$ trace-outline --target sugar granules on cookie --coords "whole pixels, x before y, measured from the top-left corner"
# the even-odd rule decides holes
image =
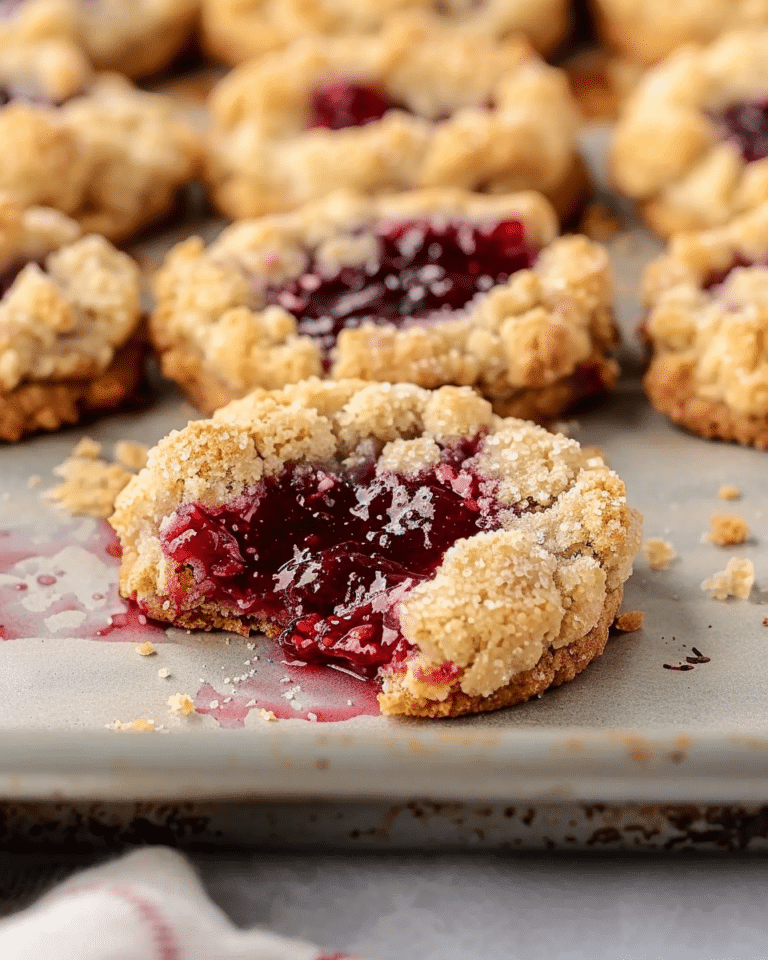
[[[705,540],[719,546],[726,546],[743,544],[750,536],[750,529],[744,520],[736,515],[722,515],[716,514],[711,517],[711,525],[709,533],[705,534]]]
[[[102,458],[102,444],[85,436],[75,446],[70,456],[52,471],[65,482],[45,491],[44,495],[70,514],[106,518],[112,513],[115,499],[133,476],[146,463],[147,447],[138,443],[122,441],[115,445],[115,456],[118,462],[110,462]]]
[[[677,556],[677,552],[672,544],[667,541],[660,538],[648,538],[643,545],[643,553],[651,569],[656,570],[666,570],[669,566],[673,559]]]
[[[724,571],[719,571],[701,583],[701,589],[711,593],[715,600],[724,600],[729,597],[744,599],[748,598],[755,580],[755,572],[752,560],[744,558],[731,558]]]

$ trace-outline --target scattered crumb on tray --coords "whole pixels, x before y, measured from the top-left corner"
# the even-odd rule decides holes
[[[765,617],[762,622],[762,625],[766,627],[768,627],[768,617]]]
[[[119,441],[115,446],[115,456],[117,461],[123,466],[131,470],[136,471],[141,469],[146,465],[148,453],[148,447],[141,443],[129,441]]]
[[[74,446],[71,456],[86,459],[97,459],[101,456],[102,444],[89,437],[84,437]]]
[[[157,650],[154,644],[150,641],[145,641],[145,642],[134,647],[135,652],[140,656],[145,657],[151,656],[157,654]]]
[[[171,712],[187,716],[194,712],[194,703],[191,697],[187,694],[176,693],[167,699],[167,704]]]
[[[46,491],[43,495],[71,514],[106,518],[113,512],[115,499],[136,472],[146,461],[147,448],[141,444],[123,441],[116,445],[115,454],[120,463],[112,463],[100,458],[102,446],[95,441],[87,437],[80,440],[66,460],[54,469],[54,474],[63,479],[63,483]]]
[[[719,571],[701,583],[701,589],[711,593],[715,600],[723,600],[729,597],[735,597],[739,599],[748,599],[755,579],[754,565],[751,559],[741,558],[731,558],[724,571]]]
[[[171,675],[171,671],[167,667],[163,667],[158,670],[158,677],[161,679],[168,679]]]
[[[277,721],[277,717],[273,711],[261,708],[259,711],[259,716],[266,721]]]
[[[717,492],[720,499],[728,501],[737,500],[741,498],[742,494],[740,489],[731,485],[722,485]]]
[[[649,566],[654,570],[666,570],[669,566],[672,560],[677,556],[677,552],[672,544],[660,538],[648,538],[643,545],[643,553],[648,562]]]
[[[32,489],[38,486],[42,483],[42,479],[39,475],[33,474],[28,478],[27,485],[28,489]]]
[[[636,632],[642,628],[644,621],[644,613],[641,611],[627,611],[616,618],[613,625],[615,629],[621,632],[628,633]]]
[[[750,529],[744,520],[736,515],[722,515],[716,514],[711,517],[711,527],[706,539],[716,545],[725,546],[742,544],[750,537]]]
[[[579,231],[591,239],[597,241],[613,239],[623,231],[623,225],[606,204],[595,200],[587,205],[581,219]]]
[[[124,722],[117,720],[110,724],[105,725],[107,729],[113,730],[137,732],[154,732],[158,730],[156,723],[152,720],[143,717],[139,717],[132,721]]]

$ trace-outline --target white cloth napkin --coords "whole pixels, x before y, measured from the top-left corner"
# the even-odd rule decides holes
[[[343,953],[323,952],[310,944],[286,939],[260,930],[238,931],[220,909],[211,902],[192,867],[181,855],[164,847],[139,850],[110,863],[77,874],[43,896],[34,905],[0,923],[0,960],[352,960]]]

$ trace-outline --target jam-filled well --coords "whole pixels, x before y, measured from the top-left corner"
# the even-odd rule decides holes
[[[268,627],[291,660],[337,665],[369,679],[383,666],[397,665],[411,649],[400,629],[399,604],[417,584],[434,576],[447,549],[458,540],[501,526],[501,509],[493,482],[481,478],[473,463],[484,439],[479,436],[442,450],[439,462],[414,475],[377,471],[372,456],[355,469],[292,464],[223,507],[185,503],[162,525],[161,541],[171,572],[171,617],[206,604],[239,617],[255,629]]]
[[[299,333],[314,337],[326,353],[332,348],[340,331],[367,323],[405,326],[421,322],[436,322],[464,308],[474,297],[507,280],[515,272],[532,266],[539,252],[526,239],[524,226],[514,219],[486,223],[465,221],[443,215],[429,220],[410,219],[373,225],[365,230],[374,241],[375,252],[359,264],[330,271],[311,253],[308,269],[289,283],[266,289],[265,302],[281,306],[297,318]]]

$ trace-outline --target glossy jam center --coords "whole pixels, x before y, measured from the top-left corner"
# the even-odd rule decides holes
[[[376,472],[373,461],[353,472],[304,465],[292,466],[224,507],[206,508],[199,504],[183,504],[163,527],[161,542],[172,569],[172,602],[178,612],[209,601],[250,621],[256,627],[267,624],[279,630],[278,641],[292,660],[339,665],[363,677],[373,678],[380,667],[401,662],[410,647],[399,629],[398,604],[416,584],[433,576],[447,549],[459,539],[499,526],[500,509],[494,484],[480,478],[472,462],[483,440],[480,436],[443,451],[440,462],[415,476]]]
[[[411,220],[381,225],[371,229],[377,252],[358,265],[345,267],[330,275],[313,256],[306,272],[289,283],[266,291],[266,302],[282,306],[297,318],[299,332],[317,339],[323,351],[331,350],[341,330],[359,326],[364,323],[410,325],[414,322],[435,322],[463,308],[476,296],[505,281],[516,271],[531,267],[538,253],[526,240],[523,226],[517,220],[484,224],[436,219],[432,222]]]
[[[363,125],[381,119],[387,111],[398,105],[386,98],[382,93],[372,86],[355,81],[342,79],[329,81],[316,88],[312,96],[310,112],[310,127],[336,130]]]
[[[737,144],[746,163],[768,158],[768,100],[738,104],[730,107],[722,114],[722,121],[727,131],[728,137],[731,141]]]

